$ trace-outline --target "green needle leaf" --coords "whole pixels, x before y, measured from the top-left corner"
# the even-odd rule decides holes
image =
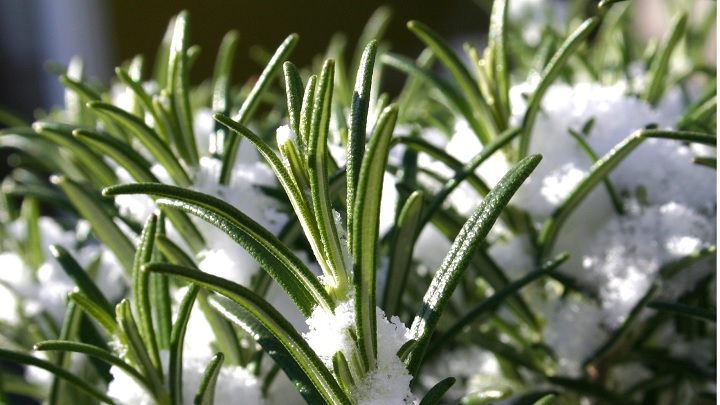
[[[278,338],[263,323],[259,321],[249,312],[231,300],[225,297],[212,296],[210,303],[215,310],[250,334],[253,338],[286,374],[304,398],[308,404],[324,402],[321,394],[308,377],[305,370],[299,366],[296,360]]]
[[[344,300],[348,287],[348,278],[341,248],[341,243],[335,223],[335,219],[330,200],[328,176],[329,172],[327,145],[331,112],[334,74],[334,61],[328,58],[325,62],[316,90],[308,142],[307,161],[308,178],[310,185],[312,207],[320,238],[321,255],[318,259],[326,264],[331,276],[335,296],[340,300]]]
[[[169,386],[171,403],[176,404],[183,403],[182,392],[183,354],[184,340],[190,315],[198,293],[200,289],[197,285],[191,284],[188,289],[183,298],[178,309],[178,314],[172,328],[170,348],[169,373]]]
[[[133,245],[113,221],[112,216],[105,211],[98,196],[91,194],[78,184],[62,176],[52,176],[51,181],[60,187],[83,217],[89,221],[95,234],[104,244],[110,248],[129,275],[133,267],[132,261],[135,254],[135,249]]]
[[[290,62],[284,62],[283,67],[285,77],[287,102],[290,124],[293,131],[298,137],[302,141],[300,128],[301,114],[303,102],[303,96],[304,92],[302,80],[298,71],[294,64]],[[300,151],[305,151],[304,142],[300,147]]]
[[[145,388],[148,393],[153,392],[147,381],[140,373],[123,360],[115,355],[111,352],[90,344],[79,342],[63,340],[46,340],[38,343],[34,345],[33,349],[39,351],[63,351],[81,353],[97,358],[111,365],[119,368],[128,375],[140,385]]]
[[[647,306],[654,309],[664,311],[670,312],[715,323],[717,319],[717,315],[716,311],[699,307],[661,301],[650,301]]]
[[[346,392],[350,392],[355,384],[350,368],[349,364],[341,350],[334,354],[332,359],[333,365],[333,370],[340,384],[345,391]]]
[[[112,319],[114,312],[113,307],[104,295],[82,267],[77,262],[61,245],[54,244],[49,247],[50,252],[56,259],[64,271],[73,281],[79,290],[84,294]]]
[[[375,58],[377,51],[377,41],[372,41],[367,46],[362,55],[352,98],[349,133],[348,137],[346,170],[347,174],[347,207],[353,207],[355,195],[366,145],[367,129],[367,118],[370,102],[372,77]],[[353,216],[352,209],[347,212],[347,228],[352,230]]]
[[[659,269],[658,273],[662,279],[666,280],[673,276],[683,269],[687,268],[694,263],[704,259],[711,255],[716,255],[717,251],[717,245],[712,245],[710,246],[704,247],[674,260],[666,263]]]
[[[508,33],[508,0],[499,0],[493,2],[487,48],[489,69],[490,73],[489,77],[495,80],[495,86],[494,109],[500,112],[501,116],[504,120],[508,119],[511,113],[510,108],[509,92],[510,86],[510,67],[507,53]],[[497,123],[505,126],[509,123],[505,121]]]
[[[44,252],[43,240],[40,231],[39,221],[40,215],[40,207],[38,201],[34,198],[27,198],[22,201],[21,210],[21,216],[26,228],[26,234],[24,242],[25,257],[28,262],[35,270],[39,269],[45,260],[43,250]]]
[[[361,360],[366,370],[372,369],[376,363],[377,351],[375,282],[378,256],[380,206],[385,169],[397,115],[397,105],[385,108],[371,136],[366,157],[362,161],[359,177],[357,194],[353,210],[355,218],[363,220],[355,222],[351,232],[351,253],[353,257],[353,281],[355,292],[356,327],[361,354]]]
[[[667,79],[667,73],[669,66],[671,55],[682,38],[685,34],[688,17],[686,13],[681,13],[676,15],[671,24],[670,33],[666,41],[654,56],[647,75],[648,83],[644,92],[642,98],[655,105],[660,101]]]
[[[250,93],[233,119],[242,125],[246,125],[260,102],[261,97],[277,74],[281,69],[283,63],[287,58],[296,44],[299,38],[297,34],[290,34],[279,47],[261,74]],[[230,178],[239,146],[240,138],[237,133],[230,133],[227,138],[220,177],[220,184],[229,184]]]
[[[490,190],[483,180],[476,175],[474,171],[464,170],[474,163],[468,163],[467,166],[442,149],[421,138],[403,136],[395,138],[395,142],[402,144],[411,149],[428,154],[431,157],[443,163],[456,172],[461,172],[464,180],[465,178],[468,184],[474,188],[480,195],[486,195]],[[481,152],[476,160],[473,162],[479,164],[490,156]],[[510,139],[504,137],[496,139],[500,140],[509,141]],[[510,132],[511,137],[517,135]],[[493,144],[488,145],[489,149]]]
[[[160,182],[151,172],[152,164],[145,159],[140,153],[135,150],[127,143],[112,137],[89,130],[85,129],[75,129],[71,134],[81,142],[90,146],[96,149],[101,153],[106,155],[114,160],[121,166],[126,169],[131,176],[139,181],[154,182]],[[112,184],[118,183],[113,181]]]
[[[191,50],[189,44],[189,13],[184,10],[178,14],[174,22],[172,38],[170,44],[168,62],[168,74],[166,86],[166,90],[170,97],[172,113],[179,131],[173,138],[182,157],[188,165],[196,166],[199,160],[192,123],[193,118],[190,103],[189,69],[192,64]]]
[[[521,160],[502,178],[481,203],[462,228],[452,245],[451,249],[433,278],[430,286],[423,299],[423,303],[411,327],[412,338],[418,342],[409,359],[408,368],[412,376],[417,376],[426,350],[430,342],[430,338],[451,295],[460,280],[462,274],[469,264],[471,258],[512,196],[541,160],[541,155],[531,155]]]
[[[538,237],[538,243],[540,247],[540,258],[546,257],[552,250],[557,235],[563,224],[574,210],[609,173],[645,139],[650,138],[672,139],[685,142],[696,142],[716,147],[716,136],[693,132],[650,129],[642,129],[634,132],[614,147],[595,163],[566,199],[560,204],[546,221]]]
[[[79,129],[73,131],[73,135],[80,140],[89,144],[110,157],[127,170],[130,175],[138,182],[143,182],[162,183],[151,171],[151,164],[144,159],[140,154],[127,144],[115,139],[85,130]],[[164,213],[170,220],[183,238],[188,244],[194,252],[198,252],[205,247],[204,239],[195,226],[185,214],[174,210],[168,210]]]
[[[433,199],[426,210],[420,226],[422,227],[429,221],[436,210],[440,208],[450,194],[466,179],[470,179],[469,184],[475,184],[476,190],[480,191],[484,195],[489,191],[483,181],[475,175],[475,170],[496,152],[506,145],[520,134],[521,128],[516,128],[504,132],[497,137],[489,144],[484,146],[481,152],[476,155],[469,161],[456,170],[454,177],[447,181]],[[505,218],[508,224],[513,224],[512,218]],[[456,165],[455,162],[449,161],[454,169]]]
[[[544,264],[540,268],[529,273],[525,276],[509,284],[470,310],[450,327],[447,331],[438,338],[436,338],[428,349],[428,353],[434,353],[443,348],[443,345],[447,344],[449,340],[461,333],[463,329],[474,322],[476,322],[485,314],[494,310],[502,304],[505,299],[539,278],[548,274],[556,269],[570,257],[567,253],[562,253]]]
[[[419,405],[435,405],[439,403],[444,395],[452,386],[457,380],[453,377],[449,377],[434,385],[421,400]]]
[[[152,387],[151,394],[160,404],[169,404],[169,394],[164,385],[162,375],[150,358],[137,325],[132,314],[130,307],[130,303],[124,298],[116,307],[116,316],[121,330],[127,341],[129,352],[129,357],[134,364],[138,366],[141,373],[147,381],[147,385]]]
[[[305,89],[300,112],[300,121],[299,125],[300,131],[297,135],[300,139],[300,144],[305,145],[305,149],[302,150],[304,162],[307,162],[307,147],[310,136],[310,130],[312,118],[312,114],[314,103],[318,77],[315,74],[308,79]]]
[[[88,172],[86,179],[99,187],[104,187],[117,183],[117,178],[114,172],[99,155],[82,143],[77,140],[72,136],[72,131],[76,128],[70,125],[39,121],[41,122],[35,122],[32,126],[37,133],[46,137],[72,153]]]
[[[41,368],[73,384],[97,400],[109,404],[115,404],[112,398],[108,396],[103,392],[71,372],[57,366],[51,362],[37,358],[31,355],[8,350],[0,348],[0,359]]]
[[[67,305],[62,327],[59,336],[60,340],[70,340],[78,337],[82,313],[81,308],[71,301]],[[48,403],[54,404],[63,399],[68,398],[70,394],[62,380],[57,375],[53,375],[52,381],[48,397]],[[57,354],[56,364],[60,367],[67,369],[71,368],[71,358],[64,351]]]
[[[223,353],[217,353],[211,360],[204,373],[196,392],[193,404],[198,405],[215,405],[214,394],[218,378],[224,358]]]
[[[647,291],[637,304],[631,310],[622,323],[604,343],[584,364],[586,366],[600,361],[608,356],[613,352],[617,350],[624,350],[622,343],[623,339],[630,335],[636,320],[658,290],[658,284],[653,284]]]
[[[555,400],[556,396],[553,394],[548,394],[533,403],[533,405],[551,405],[555,404]]]
[[[334,404],[350,404],[349,400],[328,370],[303,338],[281,314],[261,297],[245,287],[221,278],[204,273],[198,270],[164,263],[153,263],[145,266],[145,270],[174,276],[212,290],[228,298],[241,307],[246,311],[274,336],[287,351],[302,369],[304,374],[308,377],[327,403]],[[228,312],[227,317],[241,326],[246,325],[246,317],[237,317]],[[253,334],[259,333],[255,330]]]
[[[388,279],[387,278],[383,299],[383,309],[389,315],[399,315],[403,292],[405,291],[416,239],[421,229],[420,220],[424,205],[423,191],[415,191],[406,201],[399,215],[394,236],[392,242]]]
[[[607,176],[603,180],[604,185],[611,200],[617,214],[622,215],[625,211],[619,194]],[[578,144],[593,162],[597,162],[599,158],[592,148],[579,133],[569,128],[568,131],[573,138],[578,142]]]
[[[417,78],[425,82],[429,83],[432,88],[438,90],[457,110],[467,121],[470,126],[476,134],[485,133],[484,125],[476,115],[473,108],[467,98],[455,87],[449,83],[438,74],[428,69],[422,68],[416,65],[415,61],[409,59],[398,55],[390,54],[383,54],[380,59],[383,64]]]
[[[136,80],[126,71],[119,67],[118,66],[115,70],[116,75],[121,82],[130,88],[145,108],[152,116],[155,123],[154,127],[158,132],[158,134],[164,141],[169,142],[170,138],[168,130],[164,124],[163,126],[164,121],[162,113],[158,108],[159,106],[153,103],[152,97],[146,92],[141,83]]]
[[[149,287],[149,274],[141,271],[142,266],[152,260],[153,256],[155,235],[157,228],[157,217],[154,213],[149,216],[146,222],[138,242],[138,247],[134,259],[132,278],[132,285],[133,309],[138,321],[138,328],[139,332],[149,356],[156,370],[162,375],[160,359],[152,316],[151,301]]]
[[[361,70],[362,60],[367,49],[366,44],[368,44],[372,41],[379,41],[384,35],[390,23],[392,12],[391,6],[386,5],[380,5],[373,13],[367,21],[358,39],[351,63],[349,72],[357,71]],[[361,51],[361,47],[366,47]]]
[[[451,48],[440,36],[425,25],[417,21],[410,21],[407,25],[410,30],[422,41],[431,48],[438,58],[448,69],[455,80],[458,84],[464,97],[468,102],[471,107],[472,120],[468,120],[475,131],[481,143],[485,144],[489,143],[497,131],[488,106],[479,91],[478,86],[473,80],[472,76],[455,52]]]
[[[11,111],[3,107],[0,107],[0,124],[4,127],[10,128],[15,127],[26,127],[30,125],[25,119]]]
[[[321,238],[317,224],[317,220],[312,211],[309,207],[304,192],[299,189],[292,175],[268,144],[248,129],[240,124],[225,116],[216,114],[214,118],[238,134],[242,135],[254,145],[269,165],[289,198],[290,202],[307,237],[315,256],[320,262],[324,274],[328,277],[332,276],[331,270],[327,267],[327,263],[320,259],[325,257],[325,250],[320,242]]]
[[[198,293],[197,301],[201,309],[212,329],[215,336],[218,349],[222,351],[227,358],[227,364],[234,365],[242,365],[244,361],[243,349],[239,340],[236,330],[229,320],[216,311],[209,303],[209,297],[213,294],[207,290],[203,289]]]
[[[592,382],[588,382],[583,380],[563,377],[551,376],[546,379],[551,383],[570,390],[599,399],[606,403],[621,405],[631,405],[636,403],[628,399],[627,399],[607,390],[605,387],[598,383]]]
[[[104,190],[105,195],[132,194],[150,194],[161,198],[157,200],[157,204],[177,208],[197,216],[215,225],[224,231],[248,251],[288,294],[305,316],[309,316],[316,305],[321,305],[331,311],[333,307],[330,298],[315,275],[293,252],[270,232],[225,201],[197,192],[163,184],[144,183],[146,184],[130,184],[111,187]]]
[[[190,178],[178,160],[173,154],[169,147],[157,133],[152,128],[148,127],[142,119],[122,109],[111,104],[96,101],[88,103],[88,107],[102,115],[107,116],[117,121],[125,129],[136,136],[137,138],[168,172],[173,181],[180,186],[188,186],[191,182]]]
[[[89,113],[85,103],[102,100],[102,95],[82,81],[82,63],[73,63],[81,60],[73,58],[70,62],[66,73],[60,74],[58,78],[61,84],[66,88],[65,95],[65,102],[67,110],[71,118],[75,121],[89,126],[94,124],[94,117]],[[105,117],[100,117],[107,128],[116,129],[115,123]],[[119,137],[123,134],[117,134]]]
[[[541,79],[535,91],[528,102],[527,109],[521,127],[523,131],[520,137],[520,144],[518,157],[521,158],[527,155],[530,143],[530,139],[536,116],[540,108],[540,104],[547,90],[557,77],[561,71],[568,59],[601,22],[601,17],[592,17],[583,22],[565,41],[547,64],[541,73]]]
[[[462,405],[483,405],[490,404],[508,397],[511,393],[508,388],[503,387],[500,389],[486,389],[466,395],[458,402]]]
[[[111,336],[115,334],[119,326],[116,322],[113,311],[109,314],[95,301],[83,293],[79,292],[68,292],[68,298],[80,307],[91,317],[98,322],[103,329]]]

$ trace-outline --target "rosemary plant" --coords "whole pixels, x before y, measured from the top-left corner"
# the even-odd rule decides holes
[[[299,69],[290,60],[299,36],[290,34],[275,51],[255,82],[235,87],[232,62],[239,36],[231,31],[220,44],[213,77],[197,87],[189,84],[189,72],[199,53],[189,40],[189,14],[182,12],[171,21],[150,76],[141,55],[119,67],[110,88],[84,79],[81,59],[53,71],[66,88],[66,103],[28,123],[4,113],[9,128],[0,131],[0,146],[13,149],[17,165],[3,181],[0,226],[0,295],[7,306],[0,315],[0,359],[24,367],[24,374],[0,367],[0,398],[9,403],[22,396],[49,403],[198,404],[227,403],[393,404],[486,403],[710,403],[715,401],[716,69],[702,55],[715,15],[693,19],[676,2],[666,2],[675,16],[665,37],[647,43],[630,30],[635,9],[633,1],[568,2],[560,21],[546,3],[494,0],[486,49],[465,45],[463,55],[422,22],[410,21],[407,28],[428,48],[415,59],[393,53],[381,37],[391,13],[383,7],[372,18],[345,67],[345,48],[333,43],[321,67]],[[383,93],[382,77],[387,68],[402,71],[408,78],[399,94]]]

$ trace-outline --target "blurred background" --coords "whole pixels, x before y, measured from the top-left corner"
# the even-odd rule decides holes
[[[170,18],[182,10],[189,10],[191,19],[191,43],[201,46],[201,55],[193,67],[191,80],[195,83],[211,75],[217,49],[223,36],[232,28],[240,32],[240,42],[236,56],[234,80],[240,82],[260,73],[263,68],[250,57],[251,46],[258,46],[273,52],[286,36],[294,32],[300,34],[300,40],[290,59],[298,66],[308,65],[314,56],[325,51],[334,33],[342,32],[354,44],[372,13],[382,4],[391,6],[393,16],[386,35],[394,51],[416,56],[422,48],[420,42],[404,27],[407,20],[416,19],[426,23],[448,38],[461,38],[475,42],[486,29],[488,17],[484,9],[471,1],[446,3],[441,6],[434,0],[399,1],[298,1],[288,0],[232,1],[225,0],[199,1],[83,0],[0,1],[0,105],[29,120],[36,108],[46,108],[62,103],[63,91],[56,78],[43,67],[49,60],[65,66],[74,55],[81,55],[85,62],[87,76],[107,82],[113,75],[114,67],[138,54],[145,55],[148,75],[157,48],[163,36]]]
[[[191,80],[195,83],[210,76],[218,45],[225,33],[232,29],[238,30],[241,36],[235,62],[234,81],[244,81],[259,73],[263,68],[250,57],[251,46],[259,46],[272,52],[289,33],[300,34],[300,41],[290,58],[297,66],[307,66],[314,56],[324,52],[334,34],[343,32],[353,46],[369,18],[380,5],[389,5],[393,15],[386,36],[394,51],[410,56],[417,55],[423,46],[405,27],[407,20],[416,19],[429,25],[447,39],[458,44],[469,41],[479,46],[483,43],[482,33],[486,32],[491,0],[439,2],[432,0],[307,1],[285,0],[241,1],[219,0],[196,1],[90,0],[19,0],[0,2],[0,106],[30,120],[36,108],[44,109],[62,103],[63,91],[56,78],[45,69],[48,60],[65,66],[74,55],[82,56],[86,64],[87,76],[106,82],[112,77],[114,67],[138,54],[145,56],[147,71],[152,67],[153,57],[171,17],[185,9],[191,12],[191,42],[201,47],[201,55],[193,67]],[[636,28],[643,36],[662,36],[669,18],[660,0],[634,0],[635,5],[643,9]],[[539,0],[513,0],[510,7],[531,7]],[[687,0],[701,13],[711,0]],[[566,0],[541,0],[551,2],[561,11]],[[716,61],[715,44],[708,51],[708,60]],[[588,0],[588,7],[596,1]]]

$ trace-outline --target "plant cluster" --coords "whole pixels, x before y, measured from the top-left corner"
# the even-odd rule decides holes
[[[52,69],[66,89],[65,105],[39,115],[31,125],[3,111],[0,147],[12,149],[14,170],[3,180],[0,207],[0,360],[0,399],[11,402],[21,396],[51,403],[179,404],[183,403],[316,404],[558,403],[667,404],[715,402],[716,361],[716,67],[703,58],[715,12],[693,19],[684,8],[699,2],[666,2],[675,16],[665,36],[646,42],[632,33],[633,1],[567,2],[557,14],[542,2],[494,0],[485,50],[467,44],[459,52],[423,23],[411,20],[407,28],[428,48],[414,59],[392,52],[382,36],[391,13],[379,8],[351,53],[342,41],[332,41],[323,63],[300,69],[289,61],[298,36],[290,35],[270,56],[257,80],[237,85],[231,74],[239,34],[230,31],[220,45],[213,77],[193,87],[188,74],[200,51],[190,43],[190,16],[184,11],[172,19],[149,76],[142,55],[120,66],[110,87],[85,79],[80,59]],[[407,76],[397,95],[383,92],[383,75],[392,68]]]

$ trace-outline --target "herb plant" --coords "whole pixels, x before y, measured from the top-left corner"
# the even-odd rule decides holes
[[[343,47],[331,46],[322,66],[299,68],[290,62],[298,35],[290,35],[274,52],[255,82],[236,87],[232,62],[239,35],[230,31],[220,45],[213,77],[197,87],[189,84],[189,72],[198,54],[189,37],[190,16],[184,11],[171,21],[150,76],[142,55],[119,67],[110,88],[84,79],[81,59],[53,71],[66,88],[66,103],[28,123],[3,112],[8,128],[0,131],[0,146],[14,150],[16,167],[3,181],[0,226],[0,291],[5,307],[0,316],[0,360],[25,367],[24,374],[0,368],[0,398],[11,401],[23,396],[50,403],[198,404],[235,403],[387,404],[488,403],[710,403],[715,401],[716,69],[702,55],[715,15],[694,19],[676,2],[666,2],[675,15],[667,34],[657,41],[644,42],[631,32],[633,1],[566,2],[562,22],[542,3],[494,0],[486,49],[468,44],[459,52],[425,24],[413,20],[406,26],[428,48],[414,59],[392,52],[381,34],[391,14],[383,7],[373,16],[346,67]],[[381,80],[389,68],[402,72],[407,78],[398,94],[385,94]]]

